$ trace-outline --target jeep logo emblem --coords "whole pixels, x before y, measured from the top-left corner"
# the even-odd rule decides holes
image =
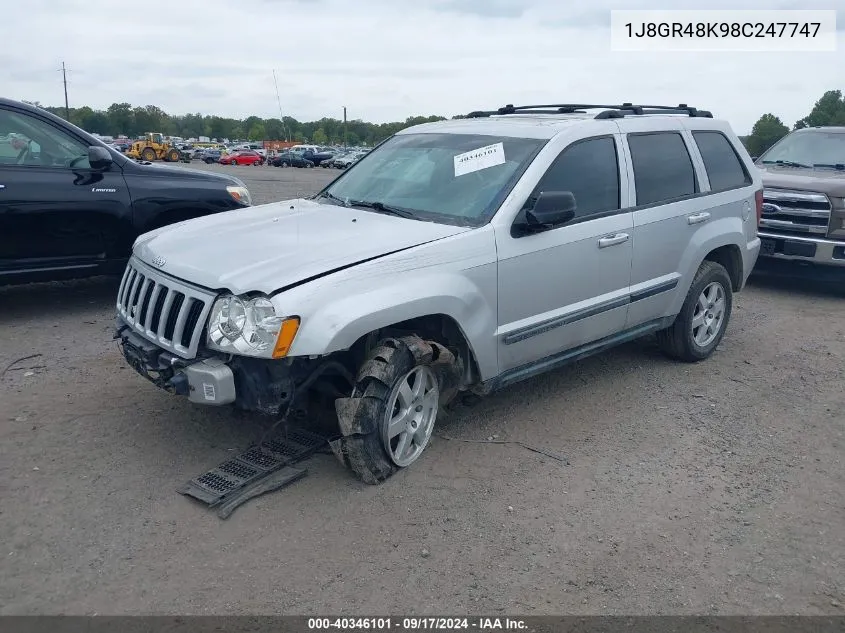
[[[160,255],[153,258],[151,263],[158,268],[162,268],[166,264],[166,260],[162,255],[161,257]]]
[[[762,206],[762,212],[766,214],[772,214],[777,213],[782,211],[781,207],[775,204],[766,202]]]

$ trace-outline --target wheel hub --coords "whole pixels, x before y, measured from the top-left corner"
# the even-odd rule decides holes
[[[400,467],[408,466],[418,458],[430,439],[439,405],[439,393],[437,381],[429,367],[419,366],[411,370],[396,383],[389,396],[382,428],[382,438],[385,449],[393,462]]]
[[[692,321],[692,333],[695,343],[701,347],[705,347],[713,342],[719,334],[723,326],[725,310],[725,290],[719,282],[712,282],[705,287],[701,293],[696,304]]]

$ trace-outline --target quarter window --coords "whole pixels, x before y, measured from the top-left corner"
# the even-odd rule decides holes
[[[694,168],[682,136],[676,132],[661,132],[657,133],[633,134],[628,136],[628,144],[631,152],[635,181],[637,206],[654,204],[671,201],[695,194],[698,190]]]
[[[529,207],[539,194],[545,191],[568,191],[574,194],[576,205],[576,218],[620,209],[620,177],[615,142],[612,137],[602,137],[580,141],[564,149],[541,179],[529,201]]]
[[[698,131],[692,133],[702,157],[710,183],[711,191],[722,191],[742,187],[752,182],[730,142],[721,132],[713,131]]]

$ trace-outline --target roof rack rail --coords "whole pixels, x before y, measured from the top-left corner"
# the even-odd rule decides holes
[[[587,110],[601,109],[603,111],[596,115],[595,119],[622,118],[629,115],[662,114],[685,114],[691,117],[714,118],[711,112],[695,108],[682,103],[677,106],[651,105],[635,105],[631,103],[624,103],[620,105],[579,104],[554,104],[515,106],[511,104],[489,111],[476,111],[468,113],[465,118],[479,118],[499,115],[522,114],[570,114],[574,113],[585,114]]]

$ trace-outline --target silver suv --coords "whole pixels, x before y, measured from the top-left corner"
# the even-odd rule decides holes
[[[760,250],[757,227],[762,205],[761,175],[728,124],[691,107],[560,105],[505,108],[408,128],[387,140],[313,197],[269,204],[184,222],[140,236],[117,294],[117,337],[128,363],[158,386],[200,404],[229,405],[278,417],[330,409],[335,430],[330,442],[338,458],[366,483],[378,483],[417,460],[429,441],[439,408],[463,390],[482,395],[652,332],[667,354],[690,363],[710,357],[725,333],[735,293],[743,288]]]

